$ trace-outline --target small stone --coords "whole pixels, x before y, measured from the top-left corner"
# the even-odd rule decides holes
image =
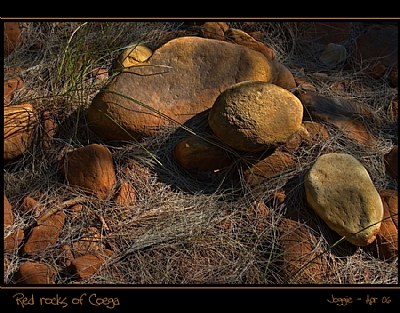
[[[73,259],[69,268],[72,273],[77,276],[78,279],[85,279],[90,277],[96,273],[100,268],[104,261],[105,260],[101,257],[96,255],[90,254],[89,254]]]

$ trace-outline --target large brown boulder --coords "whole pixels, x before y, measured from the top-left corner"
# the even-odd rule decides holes
[[[318,158],[306,175],[304,182],[307,202],[310,207],[322,218],[329,227],[348,241],[357,246],[366,246],[374,241],[381,225],[381,221],[383,217],[383,205],[380,197],[366,169],[359,161],[349,154],[343,153],[327,153]]]
[[[223,91],[217,98],[209,113],[208,122],[210,127],[218,138],[224,143],[237,150],[253,152],[261,151],[273,146],[284,143],[293,134],[298,131],[301,126],[303,115],[303,107],[299,99],[286,89],[280,87],[270,83],[258,81],[247,81],[235,84]]]
[[[105,199],[111,196],[115,185],[117,181],[113,161],[111,152],[105,146],[98,144],[90,144],[67,153],[63,162],[63,169],[64,175],[70,185],[79,187],[91,194],[95,194],[100,199]]]
[[[20,104],[18,105],[8,106],[4,107],[4,160],[6,161],[14,159],[22,155],[27,149],[30,143],[32,136],[34,127],[37,119],[36,118],[34,110],[31,104]]]
[[[260,53],[244,46],[222,41],[191,36],[173,39],[154,51],[146,66],[135,67],[125,70],[114,78],[104,89],[96,95],[88,109],[88,116],[89,126],[101,137],[106,140],[130,140],[154,135],[158,133],[160,127],[167,125],[177,126],[177,123],[184,123],[197,114],[211,108],[219,94],[224,90],[237,82],[253,80],[272,82],[276,75],[274,66]]]

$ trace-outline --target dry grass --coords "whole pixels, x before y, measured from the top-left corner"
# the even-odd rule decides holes
[[[66,185],[58,170],[59,159],[69,150],[95,142],[102,143],[87,126],[84,113],[96,93],[107,81],[97,82],[90,74],[98,67],[109,68],[123,48],[134,42],[145,42],[152,50],[174,36],[195,34],[195,30],[182,30],[182,22],[25,22],[23,45],[5,60],[4,68],[18,66],[25,69],[22,74],[26,87],[16,95],[14,102],[28,102],[33,104],[39,116],[46,111],[56,118],[60,131],[51,148],[44,151],[40,146],[41,126],[37,126],[35,139],[28,151],[22,158],[6,164],[4,170],[4,190],[14,210],[15,222],[12,228],[30,229],[37,217],[32,214],[22,214],[19,209],[22,198],[31,194],[45,209],[77,197],[83,198],[81,211],[76,212],[66,209],[66,222],[56,246],[47,250],[40,260],[57,269],[56,284],[71,284],[76,279],[64,269],[62,247],[81,238],[86,227],[96,227],[101,234],[100,243],[114,252],[99,272],[80,283],[101,284],[297,284],[296,277],[290,280],[282,276],[278,225],[281,218],[290,211],[303,211],[303,224],[317,239],[315,245],[325,251],[321,256],[330,266],[325,284],[397,284],[398,259],[387,262],[377,259],[366,248],[349,252],[349,245],[341,244],[332,249],[337,239],[320,220],[311,213],[305,204],[302,179],[317,157],[327,151],[342,151],[352,154],[364,164],[378,190],[398,187],[385,173],[383,157],[391,148],[391,142],[397,139],[397,126],[388,125],[387,106],[395,96],[392,88],[388,88],[384,81],[373,80],[364,74],[360,65],[328,71],[322,67],[316,56],[317,47],[312,43],[305,45],[300,42],[302,28],[294,22],[229,23],[231,27],[264,32],[264,39],[276,52],[278,60],[284,64],[297,76],[306,76],[322,94],[352,100],[367,106],[375,114],[370,130],[378,139],[378,147],[372,151],[368,151],[345,137],[342,133],[327,125],[332,139],[323,145],[303,148],[296,152],[297,169],[272,178],[256,188],[249,188],[244,181],[242,169],[235,168],[211,175],[197,175],[185,172],[176,164],[172,154],[175,144],[186,135],[185,131],[168,128],[162,135],[147,139],[140,143],[134,141],[121,145],[106,143],[112,152],[118,178],[126,180],[137,192],[138,203],[128,207],[120,207],[112,200],[100,201]],[[18,266],[27,260],[17,252],[4,255],[11,262],[4,275],[5,284],[17,283],[14,275]],[[267,217],[259,217],[253,207],[261,202],[266,203],[270,213]],[[274,191],[285,190],[287,198],[282,205],[274,198]],[[336,81],[349,81],[348,89],[340,91],[332,87]],[[201,135],[206,120],[201,119],[193,126]],[[315,73],[323,72],[329,74],[323,78]],[[239,179],[232,183],[232,172]]]

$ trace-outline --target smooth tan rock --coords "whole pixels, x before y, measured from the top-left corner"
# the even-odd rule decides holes
[[[19,268],[17,274],[19,284],[55,284],[55,271],[49,265],[41,263],[28,261],[22,264]]]
[[[237,150],[253,152],[261,151],[284,142],[301,127],[303,112],[303,107],[299,99],[287,90],[270,83],[258,81],[247,81],[236,84],[225,90],[219,95],[209,113],[208,122],[210,127],[217,137],[224,143]]]
[[[384,220],[383,220],[379,231],[377,235],[377,240],[379,253],[379,257],[384,260],[390,260],[394,258],[398,257],[398,192],[395,190],[384,190],[380,192],[380,194],[384,208]]]
[[[275,176],[279,175],[288,171],[296,168],[296,162],[295,158],[291,154],[279,151],[275,151],[275,152],[262,160],[254,164],[244,172],[244,177],[246,182],[251,186],[256,186],[262,183],[266,180]]]
[[[48,218],[40,225],[33,228],[27,240],[22,249],[24,255],[28,255],[32,256],[39,255],[43,254],[46,250],[53,247],[56,243],[58,239],[64,225],[65,218],[65,214],[63,210],[60,210]]]
[[[232,162],[227,152],[222,148],[195,136],[185,138],[178,143],[175,148],[174,153],[177,163],[187,170],[208,171],[212,171],[224,168],[230,165]]]
[[[276,61],[272,61],[274,68],[275,77],[273,79],[273,83],[278,86],[288,90],[290,90],[296,87],[296,82],[294,76],[286,66]]]
[[[34,110],[31,104],[21,104],[17,105],[9,106],[4,107],[4,160],[6,161],[14,159],[22,155],[27,149],[31,139],[36,119]]]
[[[357,246],[365,246],[371,243],[375,240],[380,228],[383,215],[383,205],[380,197],[367,171],[361,163],[351,155],[343,153],[328,153],[319,157],[306,175],[304,183],[307,201],[308,205],[322,218],[329,227],[348,241]]]
[[[240,45],[222,41],[197,37],[181,37],[168,42],[156,50],[145,66],[132,68],[133,74],[129,70],[125,70],[108,83],[103,90],[96,95],[87,111],[89,126],[98,136],[106,140],[132,140],[155,135],[165,126],[177,127],[180,123],[184,123],[197,114],[211,108],[219,94],[234,83],[249,80],[272,81],[274,74],[274,69],[262,54]]]
[[[96,195],[100,199],[105,199],[111,196],[113,192],[113,189],[117,181],[111,152],[105,146],[98,144],[91,144],[67,153],[63,162],[63,167],[64,175],[70,185],[79,187],[88,192]]]
[[[116,69],[122,69],[131,67],[139,65],[145,62],[152,56],[152,52],[149,48],[144,45],[137,43],[133,43],[135,44],[131,44],[129,48],[125,49],[119,56],[116,61],[115,66]]]

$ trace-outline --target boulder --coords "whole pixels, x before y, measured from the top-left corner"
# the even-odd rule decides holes
[[[349,154],[343,153],[328,153],[319,157],[305,176],[304,184],[306,195],[307,203],[315,212],[330,228],[351,243],[357,246],[366,246],[374,241],[381,225],[381,221],[383,217],[383,205],[380,197],[366,169],[359,161]]]
[[[259,81],[247,81],[235,84],[223,91],[217,98],[209,113],[208,120],[209,126],[217,137],[224,143],[235,149],[243,151],[254,152],[261,151],[285,142],[293,134],[298,131],[301,126],[303,114],[303,107],[299,99],[286,89],[280,87],[270,83]]]
[[[273,65],[260,53],[246,47],[228,42],[192,36],[173,39],[156,50],[145,66],[126,69],[109,82],[102,91],[96,95],[88,109],[87,114],[89,125],[98,136],[106,140],[132,140],[159,134],[160,129],[164,126],[175,126],[184,123],[199,113],[211,108],[219,94],[225,89],[238,82],[252,80],[271,82],[276,75]]]
[[[88,193],[96,195],[100,199],[105,199],[111,196],[115,185],[117,181],[111,152],[105,146],[98,144],[90,144],[67,153],[64,158],[63,165],[63,169],[64,175],[70,185],[79,187]]]
[[[330,68],[334,68],[339,65],[343,63],[346,59],[347,57],[347,53],[346,48],[342,45],[331,43],[329,43],[325,48],[321,54],[319,58],[321,62],[325,65]]]
[[[7,235],[4,239],[4,252],[7,253],[14,253],[18,250],[24,239],[24,231],[21,229],[17,228]]]
[[[34,127],[36,120],[35,113],[31,104],[21,104],[17,105],[9,106],[4,107],[4,160],[7,161],[14,159],[22,155],[27,149],[30,143],[32,136]]]

